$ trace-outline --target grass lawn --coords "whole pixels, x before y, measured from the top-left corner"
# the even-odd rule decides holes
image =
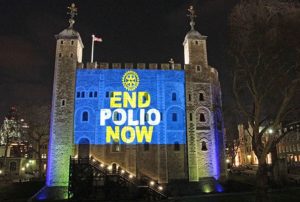
[[[44,184],[44,182],[25,182],[23,183],[15,183],[8,185],[0,185],[0,202],[26,202],[28,198],[34,195]],[[168,200],[164,200],[164,202],[200,202],[198,201],[205,202],[254,202],[255,197],[253,192],[241,192],[239,193],[228,193],[212,194],[208,194],[193,196],[170,198]],[[280,202],[284,201],[289,202],[299,202],[300,196],[300,187],[293,188],[288,188],[274,191],[269,193],[270,201],[275,202]],[[126,202],[128,201],[122,200],[119,202]],[[139,201],[145,201],[144,199]]]
[[[40,182],[27,182],[7,184],[1,184],[1,181],[0,184],[0,201],[3,202],[20,202],[27,201],[27,199],[34,195],[38,190],[42,188],[45,182],[44,182],[38,181]]]
[[[192,196],[179,198],[169,199],[165,202],[169,201],[176,202],[200,202],[198,201],[205,202],[255,202],[255,197],[254,193],[248,193],[250,192],[246,193],[240,193],[220,194],[214,194],[210,195]],[[270,202],[284,202],[282,201],[291,202],[299,202],[300,196],[300,188],[292,188],[288,189],[279,191],[276,191],[269,193]]]

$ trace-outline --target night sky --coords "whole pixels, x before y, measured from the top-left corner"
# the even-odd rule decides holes
[[[201,34],[208,36],[207,42],[208,48],[208,60],[210,65],[215,67],[219,72],[222,87],[223,105],[226,110],[231,103],[230,65],[226,65],[225,54],[228,40],[227,33],[227,16],[237,0],[200,0],[196,1],[174,0],[103,0],[91,1],[87,0],[81,1],[51,0],[0,0],[0,95],[0,122],[11,105],[34,104],[41,103],[50,104],[52,93],[52,85],[54,65],[55,43],[54,35],[57,34],[68,26],[67,6],[74,2],[78,8],[78,14],[74,27],[81,35],[84,45],[84,64],[90,60],[91,44],[91,34],[104,38],[103,42],[95,45],[95,53],[94,60],[100,62],[130,62],[135,63],[140,62],[167,63],[172,57],[176,63],[183,63],[183,48],[182,43],[186,33],[190,30],[189,21],[186,16],[189,5],[193,4],[197,13],[196,28]]]

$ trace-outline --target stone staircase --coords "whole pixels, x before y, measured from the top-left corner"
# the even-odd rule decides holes
[[[83,159],[71,158],[70,163],[70,170],[68,194],[68,198],[81,199],[107,199],[112,200],[146,198],[152,200],[159,200],[167,198],[164,187],[148,177],[144,178],[144,180],[137,179],[134,175],[125,169],[115,164],[106,164],[98,159],[92,157]]]

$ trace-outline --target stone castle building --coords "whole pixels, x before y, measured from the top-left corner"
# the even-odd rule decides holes
[[[121,167],[125,169],[138,179],[146,177],[154,180],[162,184],[170,183],[175,180],[187,180],[191,182],[197,182],[203,178],[213,177],[217,180],[226,176],[224,146],[221,93],[217,70],[208,64],[207,55],[206,37],[195,30],[195,17],[194,10],[190,8],[191,29],[186,35],[183,42],[184,54],[184,65],[171,63],[161,64],[104,63],[89,63],[85,66],[82,61],[83,43],[79,33],[73,28],[74,20],[75,6],[70,6],[70,26],[58,34],[56,38],[55,72],[54,77],[49,148],[48,155],[47,177],[45,189],[52,190],[57,193],[65,194],[69,179],[69,172],[70,156],[79,158],[91,156],[106,165]],[[155,145],[151,144],[121,145],[115,144],[99,145],[91,144],[89,139],[80,140],[79,144],[74,144],[74,121],[89,114],[75,113],[74,105],[81,100],[81,92],[85,99],[104,99],[105,94],[102,89],[85,89],[76,87],[76,74],[78,70],[87,72],[92,69],[146,69],[152,69],[173,71],[182,70],[185,74],[185,119],[180,122],[186,124],[186,144],[165,144]],[[162,119],[169,117],[166,111]],[[167,100],[171,98],[165,94]]]

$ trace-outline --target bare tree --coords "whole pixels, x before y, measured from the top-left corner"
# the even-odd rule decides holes
[[[36,155],[37,160],[39,177],[41,177],[43,172],[43,160],[42,153],[44,145],[48,145],[49,138],[50,112],[50,105],[27,105],[25,106],[21,106],[20,108],[20,112],[29,126],[27,134],[27,138],[28,142],[32,145],[31,150],[32,153]]]
[[[230,23],[231,45],[230,53],[233,59],[234,68],[233,77],[233,92],[239,111],[250,124],[253,129],[252,135],[252,147],[258,159],[259,165],[257,173],[257,188],[256,201],[268,201],[267,193],[268,183],[266,157],[276,145],[286,134],[283,132],[266,139],[264,136],[267,130],[271,128],[277,131],[280,129],[280,125],[289,115],[297,110],[299,99],[296,95],[299,88],[300,81],[299,66],[300,42],[299,38],[300,32],[300,13],[299,4],[294,2],[274,0],[255,0],[249,1],[244,0],[234,8],[229,19]]]
[[[235,164],[235,159],[238,153],[238,152],[240,145],[240,141],[239,139],[235,139],[229,142],[228,143],[228,155],[229,155],[231,159],[232,165],[233,167],[237,166]]]

